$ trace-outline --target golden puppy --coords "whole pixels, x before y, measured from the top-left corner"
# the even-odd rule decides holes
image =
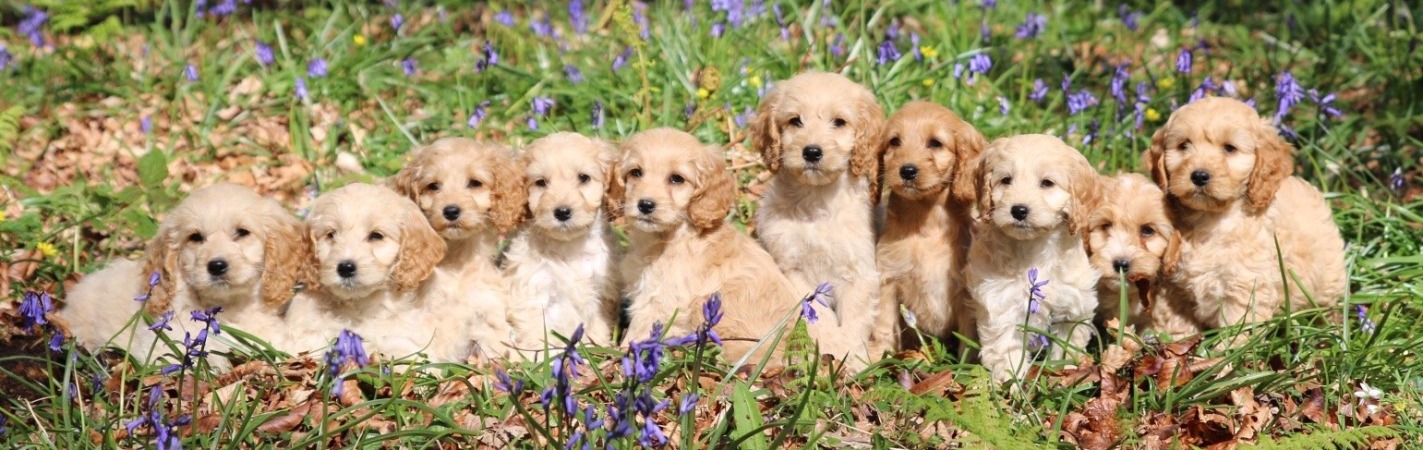
[[[751,126],[753,142],[773,176],[756,213],[757,237],[799,292],[811,292],[819,283],[828,282],[834,287],[833,318],[825,319],[840,330],[826,337],[838,341],[820,343],[832,347],[853,347],[853,357],[866,362],[879,355],[871,355],[867,344],[879,310],[879,276],[875,261],[875,234],[872,210],[879,196],[877,156],[884,119],[882,110],[869,89],[834,73],[809,72],[778,83],[761,104]]]
[[[622,143],[622,152],[614,168],[607,197],[607,212],[627,217],[630,247],[619,268],[630,300],[628,311],[631,321],[626,337],[631,340],[647,339],[657,322],[666,322],[676,315],[676,323],[667,323],[663,336],[676,337],[691,333],[702,322],[701,306],[714,292],[722,293],[724,317],[716,329],[724,341],[728,358],[735,359],[748,353],[758,340],[767,337],[781,318],[798,307],[799,298],[769,255],[749,238],[724,222],[735,200],[737,187],[718,148],[703,144],[690,134],[664,127],[635,134]]]
[[[1342,238],[1320,191],[1292,175],[1294,147],[1280,138],[1275,129],[1252,108],[1238,100],[1210,97],[1182,106],[1155,135],[1143,161],[1170,200],[1171,212],[1183,239],[1180,261],[1170,279],[1191,297],[1196,318],[1208,328],[1267,320],[1284,307],[1287,284],[1292,308],[1297,310],[1311,306],[1301,289],[1309,291],[1318,306],[1336,304],[1347,288]],[[1277,256],[1276,239],[1286,268],[1299,277],[1282,278]]]
[[[617,150],[610,144],[574,133],[563,132],[537,139],[524,150],[520,160],[527,183],[527,226],[516,235],[506,252],[504,265],[513,305],[510,314],[521,348],[541,349],[561,342],[552,335],[571,336],[580,324],[585,326],[585,336],[593,342],[608,344],[620,310],[614,263],[615,249],[614,236],[601,209],[609,170]]]
[[[882,277],[878,323],[871,341],[876,352],[897,347],[900,304],[915,315],[918,329],[930,336],[948,340],[954,332],[973,337],[971,314],[966,309],[968,293],[962,279],[970,238],[970,211],[974,203],[975,188],[972,164],[987,144],[981,133],[950,110],[932,102],[915,101],[905,105],[891,117],[886,128],[883,153],[884,181],[890,192],[883,227],[877,250],[878,267]]]
[[[142,304],[154,316],[172,309],[173,338],[181,341],[183,332],[195,333],[204,325],[189,320],[191,311],[220,307],[220,323],[238,328],[279,345],[282,311],[291,299],[296,283],[308,281],[310,273],[303,268],[311,249],[302,237],[304,225],[274,200],[264,198],[240,185],[220,183],[195,191],[169,213],[148,246],[146,263],[120,260],[80,281],[70,293],[63,314],[79,343],[92,350],[113,342],[146,361],[154,337],[147,329],[134,333],[124,327]],[[133,301],[135,297],[149,292],[150,277],[156,274],[158,280],[145,304]],[[219,350],[226,348],[216,336],[210,336],[209,349]]]
[[[1122,292],[1121,278],[1126,279],[1128,316],[1125,321],[1143,331],[1150,329],[1167,333],[1177,338],[1199,333],[1200,328],[1187,297],[1165,281],[1164,275],[1171,272],[1180,254],[1180,234],[1172,224],[1166,210],[1165,194],[1146,177],[1138,174],[1122,174],[1105,181],[1104,197],[1099,207],[1091,213],[1086,243],[1090,261],[1101,276],[1098,287],[1098,316],[1103,322],[1120,316]]]
[[[386,188],[355,182],[320,196],[312,205],[307,221],[314,254],[312,265],[318,272],[319,286],[302,293],[292,303],[286,319],[292,352],[316,350],[328,344],[342,329],[348,329],[363,337],[371,352],[400,357],[424,351],[433,361],[460,362],[475,351],[474,345],[507,339],[507,328],[498,333],[478,333],[472,329],[487,316],[496,316],[499,321],[507,321],[502,303],[495,308],[477,308],[461,296],[448,297],[446,293],[458,289],[440,285],[457,281],[453,278],[432,278],[437,264],[445,257],[446,244],[423,217],[420,210],[408,199]]]
[[[472,264],[480,266],[481,270],[492,268],[500,234],[513,231],[525,214],[525,191],[522,173],[507,148],[464,138],[442,138],[426,146],[411,151],[410,162],[388,182],[393,189],[415,202],[434,229],[446,240],[449,249],[441,268],[463,270]]]
[[[1047,332],[1080,350],[1092,335],[1092,319],[1097,307],[1096,285],[1100,275],[1089,264],[1082,238],[1090,211],[1097,206],[1102,184],[1094,169],[1082,155],[1056,137],[1046,135],[1021,135],[995,140],[982,155],[975,170],[978,220],[974,228],[965,278],[970,291],[981,348],[981,360],[997,381],[1026,373],[1026,342],[1031,332],[1021,329],[1025,325]],[[1062,345],[1052,345],[1054,356],[1063,354]]]

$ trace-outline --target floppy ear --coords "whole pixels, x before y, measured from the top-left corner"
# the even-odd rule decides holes
[[[1163,274],[1169,276],[1173,274],[1180,259],[1182,242],[1180,230],[1173,230],[1169,233],[1167,246],[1162,258],[1161,269]]]
[[[313,258],[310,240],[306,238],[305,224],[298,221],[278,205],[272,204],[266,221],[263,270],[261,292],[263,305],[277,311],[292,298],[293,291],[297,283],[310,285],[315,278],[315,266],[309,263]]]
[[[1074,165],[1074,170],[1072,174],[1071,190],[1072,200],[1068,218],[1070,234],[1084,236],[1088,229],[1091,211],[1097,207],[1102,196],[1103,187],[1101,178],[1089,162],[1084,159]]]
[[[625,194],[625,181],[622,174],[622,159],[620,156],[612,159],[607,166],[605,191],[603,197],[603,209],[610,222],[614,221],[623,216],[623,205]]]
[[[316,253],[316,247],[315,243],[318,238],[314,229],[310,226],[309,222],[303,222],[301,226],[302,232],[302,240],[303,244],[308,250],[306,259],[303,261],[304,269],[302,277],[305,284],[304,291],[318,291],[321,287],[320,279],[321,262],[319,257]]]
[[[987,146],[984,136],[977,130],[967,123],[962,123],[954,133],[956,158],[950,189],[950,199],[953,204],[969,207],[975,201],[976,191],[976,179],[973,168],[979,156]]]
[[[734,203],[736,195],[736,183],[733,177],[728,171],[719,149],[708,147],[704,152],[703,160],[697,166],[700,173],[698,177],[699,183],[688,204],[688,215],[693,225],[700,230],[705,231],[711,230],[723,224]]]
[[[782,151],[780,140],[780,127],[775,118],[775,111],[779,108],[784,96],[778,89],[773,89],[766,97],[759,106],[752,121],[750,128],[753,147],[761,154],[763,162],[769,171],[773,173],[777,172],[781,165],[780,155]]]
[[[993,161],[994,146],[991,145],[981,154],[968,164],[973,170],[968,174],[975,182],[975,195],[977,199],[977,205],[976,218],[981,221],[989,221],[993,205],[991,191],[992,185],[990,165]]]
[[[446,243],[433,229],[414,205],[404,205],[407,210],[403,226],[400,254],[391,275],[399,292],[409,292],[419,287],[421,283],[431,275],[436,265],[444,258],[446,251]]]
[[[1257,141],[1261,143],[1257,148],[1255,162],[1247,182],[1247,192],[1248,206],[1254,211],[1262,211],[1270,206],[1282,182],[1293,173],[1293,146],[1284,140],[1269,123],[1262,119],[1256,127]]]
[[[408,160],[404,167],[392,177],[386,180],[387,186],[401,195],[418,202],[418,196],[421,191],[420,186],[419,173],[422,167],[425,162],[419,157],[425,147],[421,147],[410,151],[408,156]]]
[[[509,156],[503,154],[499,154],[493,157],[492,169],[493,179],[491,184],[493,204],[490,211],[491,221],[500,232],[507,233],[519,226],[528,214],[527,201],[527,188],[522,168]]]
[[[1165,148],[1164,135],[1166,129],[1170,127],[1170,123],[1168,119],[1168,123],[1153,134],[1151,145],[1148,149],[1142,156],[1142,164],[1155,182],[1163,191],[1168,192],[1169,178],[1164,162]]]
[[[175,235],[177,232],[170,222],[178,219],[170,216],[153,239],[149,243],[146,248],[146,259],[141,276],[146,280],[156,272],[159,276],[159,283],[153,287],[144,306],[146,311],[150,314],[160,314],[171,309],[173,297],[179,285],[181,274],[177,271],[178,246],[180,242]]]
[[[605,211],[609,209],[607,206],[609,202],[608,195],[611,185],[615,177],[613,170],[618,153],[616,146],[613,143],[599,139],[593,138],[592,141],[597,151],[597,160],[600,172],[603,177],[604,190],[601,194],[599,199]]]
[[[851,152],[851,175],[858,177],[866,177],[869,182],[871,199],[872,204],[877,204],[880,198],[880,170],[881,150],[884,144],[883,135],[886,121],[882,109],[871,94],[866,94],[865,98],[858,100],[855,109],[860,122],[856,125],[855,146]]]

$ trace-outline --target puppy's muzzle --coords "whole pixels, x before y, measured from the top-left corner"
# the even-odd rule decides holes
[[[802,156],[805,161],[809,163],[817,163],[823,158],[823,149],[817,145],[810,145],[803,148],[802,152]]]
[[[227,273],[229,266],[228,262],[224,259],[220,258],[216,258],[209,261],[206,266],[206,269],[209,274],[214,277],[221,277]]]
[[[636,207],[638,211],[642,214],[646,215],[651,214],[655,211],[656,207],[656,203],[649,199],[641,199],[637,201]]]
[[[1190,174],[1190,178],[1193,184],[1198,187],[1203,187],[1207,185],[1211,178],[1211,174],[1204,170],[1195,170]]]
[[[354,261],[346,260],[340,262],[337,266],[337,273],[341,278],[346,279],[353,278],[357,272],[357,266]]]
[[[1010,214],[1013,219],[1020,222],[1026,220],[1029,215],[1030,211],[1028,207],[1024,205],[1019,204],[1011,206],[1010,210]]]

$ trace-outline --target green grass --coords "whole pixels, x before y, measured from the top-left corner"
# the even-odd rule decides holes
[[[1141,14],[1136,32],[1123,25],[1116,4],[1005,2],[989,10],[972,1],[781,2],[789,41],[769,8],[714,38],[709,29],[727,17],[700,2],[691,13],[670,2],[647,9],[652,38],[641,40],[631,6],[622,2],[587,2],[589,34],[575,33],[564,5],[425,3],[266,2],[224,18],[198,18],[187,1],[105,0],[99,3],[40,1],[52,14],[45,50],[34,50],[14,25],[24,19],[20,8],[0,5],[0,41],[15,58],[0,74],[0,183],[4,186],[0,242],[12,303],[0,310],[0,415],[7,423],[0,440],[7,447],[75,448],[152,445],[150,427],[130,437],[122,425],[147,413],[148,386],[159,382],[166,392],[158,408],[168,420],[193,413],[182,439],[185,448],[478,445],[556,448],[585,425],[581,418],[546,412],[536,399],[553,381],[547,362],[504,367],[525,388],[516,395],[496,389],[495,366],[388,361],[347,373],[356,396],[345,402],[325,395],[334,383],[320,357],[293,361],[256,343],[244,378],[203,375],[187,380],[72,349],[49,352],[44,337],[19,330],[13,308],[24,290],[47,291],[62,301],[65,283],[115,257],[133,256],[156,230],[156,219],[193,186],[236,176],[300,209],[317,193],[349,181],[392,175],[411,146],[445,135],[473,136],[519,146],[552,131],[571,130],[615,140],[651,126],[677,127],[724,146],[741,182],[754,185],[761,168],[736,117],[758,104],[762,87],[806,69],[837,70],[871,87],[889,112],[911,99],[931,99],[957,111],[989,137],[1038,131],[1066,137],[1105,173],[1134,170],[1153,130],[1206,79],[1229,81],[1267,117],[1276,114],[1276,79],[1288,70],[1306,90],[1337,94],[1341,116],[1329,117],[1308,95],[1281,122],[1298,133],[1300,175],[1326,191],[1349,247],[1349,302],[1330,311],[1301,311],[1256,326],[1248,344],[1221,349],[1243,330],[1221,329],[1179,355],[1150,342],[1117,374],[1054,363],[1012,392],[990,384],[982,371],[938,347],[886,361],[856,375],[803,356],[790,369],[737,377],[716,350],[674,349],[652,381],[634,382],[620,372],[624,349],[582,348],[591,365],[571,386],[580,405],[610,405],[619,392],[645,392],[671,405],[653,416],[672,444],[683,448],[902,447],[1072,448],[1092,442],[1131,448],[1152,446],[1157,434],[1174,447],[1204,446],[1230,440],[1256,404],[1268,411],[1261,447],[1358,448],[1363,441],[1390,440],[1405,447],[1423,446],[1423,327],[1418,319],[1423,310],[1423,215],[1418,198],[1423,117],[1423,57],[1416,5],[1388,0],[1289,2],[1264,6],[1238,1],[1181,4],[1128,2],[1127,10]],[[1133,369],[1155,359],[1201,365],[1179,386],[1133,375]],[[1379,415],[1358,418],[1354,394],[1364,382],[1382,391]],[[1069,115],[1062,78],[1099,99],[1097,106]],[[1029,11],[1046,15],[1046,29],[1034,39],[1014,39],[1015,28]],[[993,67],[970,82],[952,74],[979,53],[991,57]],[[1130,61],[1126,104],[1109,94],[1114,65]],[[899,61],[878,64],[877,49],[897,21]],[[534,130],[527,126],[533,98],[552,98],[556,105]],[[273,45],[276,63],[264,68],[252,55],[257,40]],[[197,381],[212,384],[196,402],[174,396]],[[354,174],[335,168],[339,153],[354,155],[364,171]],[[1376,331],[1363,333],[1351,305],[1366,305]],[[1174,63],[1181,49],[1193,49],[1194,70],[1178,74]],[[477,71],[486,40],[499,52],[499,63]],[[703,398],[691,415],[676,414],[683,397],[694,392]],[[633,448],[644,421],[637,419],[630,437],[611,439],[615,448]],[[560,37],[538,36],[528,24],[546,17]],[[328,61],[329,76],[309,77],[306,65],[317,57]],[[743,228],[755,208],[748,200],[731,219]],[[487,117],[473,129],[466,120],[486,100]],[[1042,102],[1030,99],[1037,78],[1051,88]],[[909,33],[917,33],[926,59],[912,58]],[[1092,357],[1119,340],[1107,334],[1091,347]],[[1395,169],[1408,181],[1402,192],[1388,186]],[[612,60],[629,47],[628,65],[614,71]],[[517,23],[507,28],[494,16],[510,10]],[[310,96],[295,97],[297,77],[304,77]],[[407,24],[395,33],[388,21],[398,11]],[[1147,116],[1141,129],[1133,123],[1138,102]],[[182,77],[187,63],[198,67],[198,81]],[[571,82],[565,64],[581,70],[582,83]],[[604,124],[593,126],[594,105],[602,105]],[[417,75],[403,74],[404,59],[416,61]],[[587,433],[600,446],[611,430]],[[139,131],[144,116],[153,121],[152,133]]]

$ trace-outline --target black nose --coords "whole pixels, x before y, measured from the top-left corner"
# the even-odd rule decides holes
[[[565,207],[559,207],[554,210],[553,214],[556,220],[561,221],[559,222],[568,221],[572,216],[572,212],[571,208]],[[639,209],[641,209],[641,205],[639,205]]]
[[[1013,205],[1010,209],[1010,214],[1015,220],[1022,221],[1026,219],[1029,213],[1029,209],[1024,205]]]
[[[339,263],[337,267],[337,272],[340,277],[345,278],[351,278],[356,274],[357,268],[356,264],[353,261],[347,260]]]
[[[1196,170],[1191,173],[1190,178],[1193,184],[1198,187],[1203,187],[1208,184],[1211,178],[1211,174],[1204,170]]]
[[[900,176],[903,180],[910,181],[914,180],[917,176],[918,171],[917,166],[910,164],[901,166],[899,173]]]
[[[640,199],[637,203],[637,210],[643,214],[650,214],[654,211],[656,207],[656,203],[649,199]]]
[[[811,145],[803,148],[802,155],[805,160],[812,163],[817,162],[822,158],[823,154],[822,148],[816,145]]]
[[[1125,259],[1117,259],[1113,261],[1113,267],[1116,272],[1125,272],[1129,270],[1131,265],[1130,261]]]
[[[207,272],[213,276],[222,276],[227,272],[229,265],[224,259],[213,259],[208,262],[207,267]]]
[[[461,210],[458,206],[452,205],[448,205],[443,208],[442,212],[444,218],[450,221],[457,220],[460,216]]]

